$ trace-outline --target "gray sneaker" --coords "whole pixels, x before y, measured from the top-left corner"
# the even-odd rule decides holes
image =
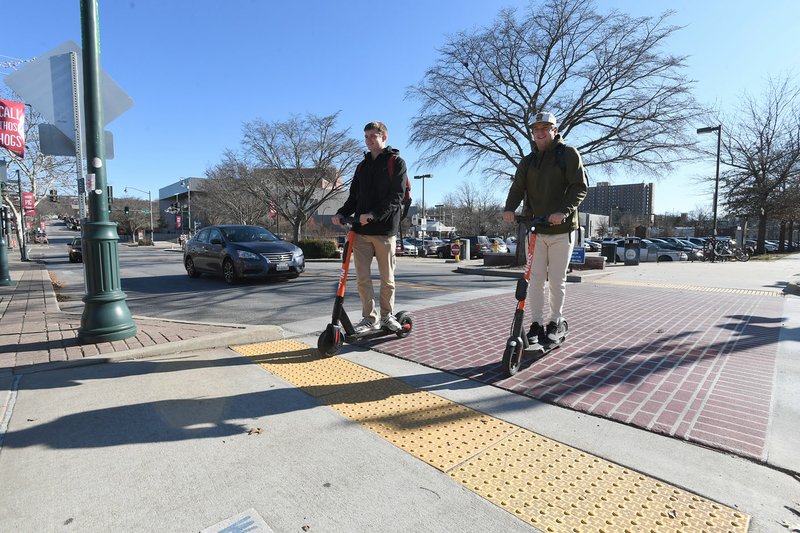
[[[394,332],[399,330],[403,327],[397,320],[393,314],[386,314],[381,320],[381,326],[385,327]]]
[[[362,333],[375,330],[380,329],[380,325],[371,317],[364,317],[360,322],[355,325],[354,329],[356,333]]]

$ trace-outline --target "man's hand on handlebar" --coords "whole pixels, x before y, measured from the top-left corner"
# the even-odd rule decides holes
[[[512,211],[505,211],[502,213],[502,217],[504,221],[504,222],[511,223],[515,222],[515,213]]]
[[[565,214],[560,212],[549,214],[548,218],[548,222],[552,225],[557,225],[565,223],[567,218]]]
[[[368,214],[364,214],[360,215],[359,220],[360,225],[364,226],[373,220],[374,220],[374,217],[372,213],[366,213]]]
[[[338,225],[336,226],[342,225],[343,221],[343,217],[339,214],[335,215],[331,217],[331,221],[334,225]]]

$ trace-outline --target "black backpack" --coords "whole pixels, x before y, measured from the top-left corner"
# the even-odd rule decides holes
[[[406,180],[406,184],[405,193],[403,199],[401,203],[402,211],[401,216],[401,220],[406,218],[412,202],[411,195],[411,185],[407,175]],[[389,156],[388,164],[389,174],[390,178],[393,177],[394,171],[394,161],[397,157],[396,153]]]

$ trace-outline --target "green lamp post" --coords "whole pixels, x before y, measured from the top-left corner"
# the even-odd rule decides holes
[[[108,342],[133,337],[136,333],[136,327],[126,303],[126,296],[121,289],[116,225],[108,220],[108,194],[105,163],[105,148],[103,126],[102,91],[100,75],[98,13],[97,0],[81,0],[82,46],[87,159],[87,174],[94,186],[89,192],[89,205],[88,223],[83,226],[82,244],[86,277],[86,294],[82,300],[85,304],[78,333],[79,340],[84,343]]]

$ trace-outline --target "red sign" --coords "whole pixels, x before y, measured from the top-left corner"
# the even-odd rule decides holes
[[[456,256],[460,255],[460,245],[457,243],[453,243],[451,246],[451,255]]]
[[[35,215],[35,203],[34,194],[31,192],[22,192],[23,208],[25,216],[31,216]]]
[[[176,215],[175,221],[176,227],[176,229],[181,229],[182,227],[182,216],[180,215]]]
[[[24,103],[5,100],[0,100],[0,147],[6,148],[20,158],[24,157],[25,140],[24,117]]]

